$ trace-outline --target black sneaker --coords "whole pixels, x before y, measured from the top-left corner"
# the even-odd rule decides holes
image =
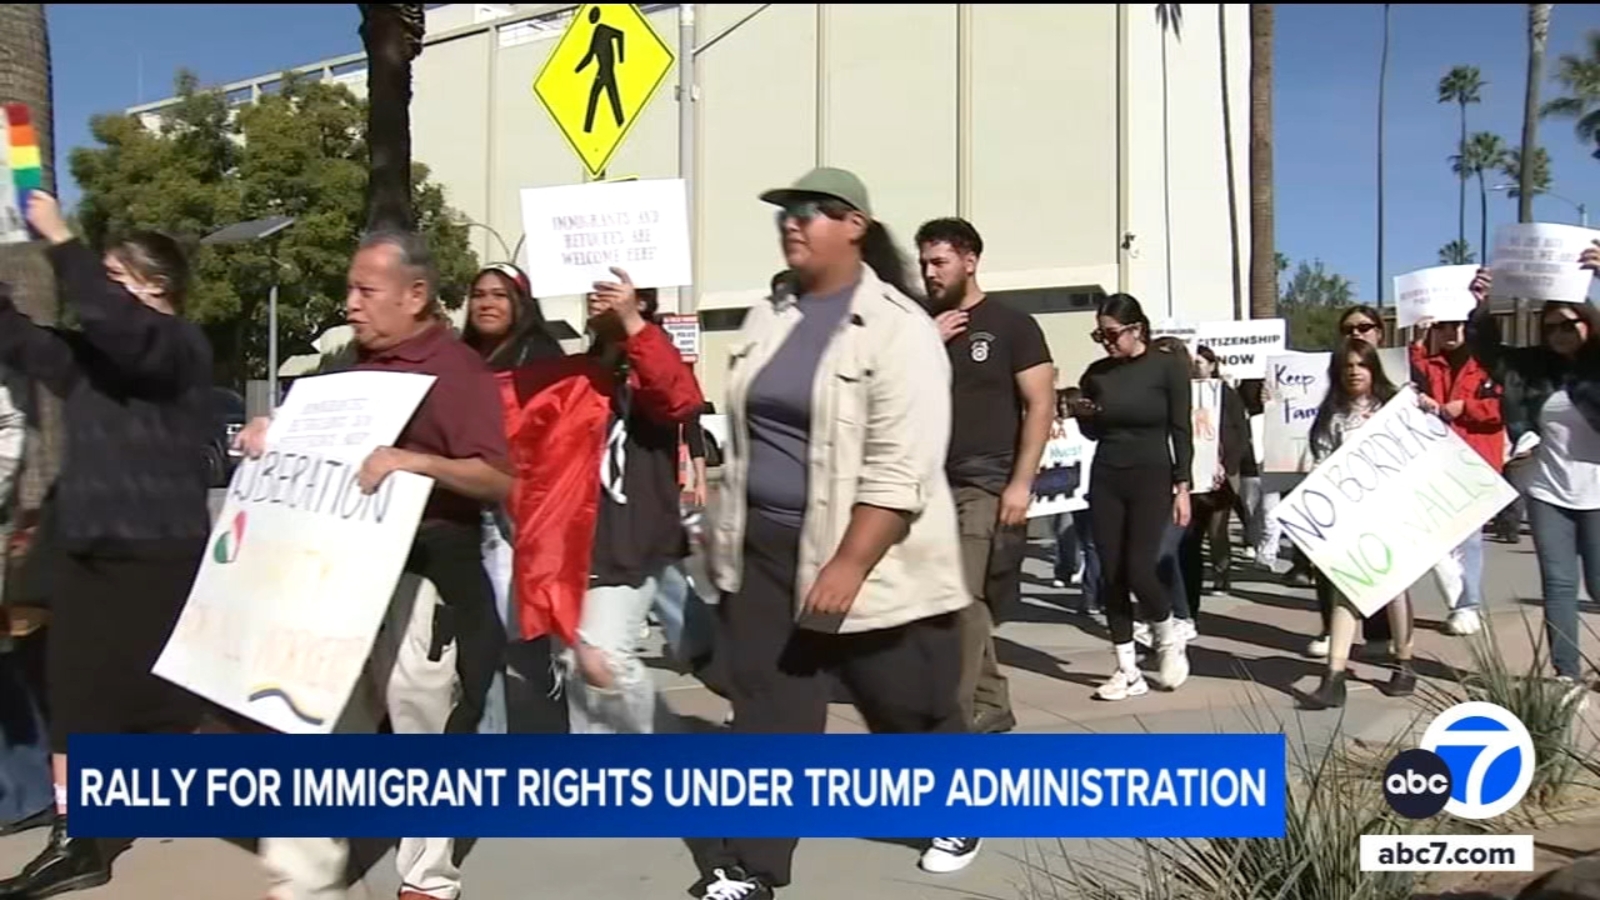
[[[969,865],[977,855],[981,845],[981,838],[960,837],[956,838],[933,838],[930,845],[924,852],[919,861],[919,866],[923,871],[935,874],[948,874],[960,871]]]
[[[67,892],[105,885],[111,878],[110,866],[103,856],[96,841],[88,838],[73,839],[67,835],[66,816],[55,816],[49,839],[43,850],[14,877],[0,882],[0,897],[16,897],[37,900]]]
[[[700,900],[770,900],[775,896],[773,888],[761,877],[749,875],[740,865],[726,868],[718,868],[703,876],[688,889],[689,895]]]

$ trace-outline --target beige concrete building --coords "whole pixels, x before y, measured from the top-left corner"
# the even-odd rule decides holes
[[[1154,319],[1208,320],[1234,317],[1222,84],[1231,102],[1241,272],[1248,272],[1248,8],[1184,5],[1179,29],[1164,30],[1154,4],[716,4],[694,4],[699,45],[738,25],[698,56],[693,182],[695,301],[706,333],[700,371],[710,398],[719,399],[727,344],[743,310],[759,300],[781,262],[770,213],[756,195],[821,163],[854,169],[867,182],[878,214],[905,248],[922,220],[955,213],[972,220],[986,240],[980,280],[989,291],[1039,317],[1068,385],[1098,353],[1087,338],[1097,298],[1122,289],[1142,299]],[[449,4],[429,10],[428,44],[415,66],[414,151],[445,187],[451,205],[486,228],[473,229],[477,251],[486,259],[503,259],[522,233],[519,189],[583,181],[585,172],[532,92],[531,84],[576,8],[572,5]],[[674,70],[609,164],[607,176],[678,177],[679,113]],[[297,67],[365,90],[362,56],[356,55]],[[643,6],[667,46],[678,47],[680,4]],[[581,328],[579,298],[544,298],[547,313]],[[226,87],[241,104],[279,77],[276,73]],[[1220,24],[1225,23],[1229,70],[1223,78]],[[157,116],[166,100],[130,111]]]

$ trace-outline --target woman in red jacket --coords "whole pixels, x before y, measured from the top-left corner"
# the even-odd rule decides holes
[[[1503,470],[1506,434],[1502,405],[1502,387],[1492,379],[1489,369],[1471,352],[1465,320],[1439,321],[1424,319],[1414,325],[1416,337],[1409,350],[1414,385],[1425,395],[1424,406],[1443,418],[1497,473]],[[1445,627],[1448,634],[1472,635],[1481,629],[1483,538],[1481,530],[1474,533],[1434,569],[1453,608]],[[1488,290],[1481,274],[1473,283],[1474,294],[1482,295]],[[1445,583],[1455,581],[1452,570],[1460,568],[1460,588]]]
[[[666,333],[645,319],[639,294],[624,271],[612,268],[619,282],[598,282],[589,297],[589,327],[595,341],[587,354],[533,362],[501,375],[516,482],[509,506],[515,533],[514,586],[524,640],[551,632],[571,651],[566,656],[568,706],[573,733],[652,732],[655,696],[649,675],[636,653],[636,640],[655,595],[661,569],[680,557],[685,538],[679,510],[676,471],[679,428],[697,414],[705,401],[696,380]]]

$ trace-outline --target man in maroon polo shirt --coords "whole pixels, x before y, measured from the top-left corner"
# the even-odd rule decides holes
[[[510,491],[512,480],[497,384],[483,360],[452,333],[436,301],[434,271],[423,239],[411,234],[380,233],[364,238],[349,270],[346,310],[358,350],[353,368],[426,374],[437,379],[394,446],[376,449],[357,473],[361,489],[370,493],[392,472],[405,471],[429,477],[435,482],[390,612],[368,664],[369,685],[358,685],[340,729],[369,730],[373,722],[360,722],[363,690],[378,695],[396,733],[475,732],[493,674],[501,666],[506,639],[480,553],[480,517],[484,504],[501,502]],[[260,851],[277,883],[273,896],[286,900],[343,896],[347,845],[336,839],[265,839]],[[401,900],[456,900],[460,875],[452,860],[453,842],[445,838],[403,838],[396,862],[402,879]],[[240,446],[253,456],[263,452],[267,419],[257,419],[240,435]]]

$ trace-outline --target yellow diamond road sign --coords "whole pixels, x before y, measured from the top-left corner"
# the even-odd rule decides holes
[[[590,173],[599,176],[672,67],[676,56],[655,32],[639,8],[632,4],[583,4],[579,8],[533,84],[533,90]]]

